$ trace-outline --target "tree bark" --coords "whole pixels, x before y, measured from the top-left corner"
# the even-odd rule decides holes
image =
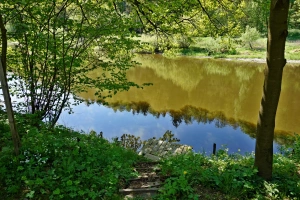
[[[19,149],[21,145],[20,139],[17,131],[11,101],[7,82],[6,73],[6,61],[7,43],[6,30],[3,21],[1,13],[0,15],[0,24],[2,43],[2,56],[0,60],[0,79],[5,103],[8,116],[9,123],[13,141],[15,154],[19,156]]]
[[[266,180],[270,180],[272,177],[273,151],[273,145],[275,122],[276,113],[280,95],[283,70],[287,60],[284,57],[285,47],[285,43],[288,32],[288,26],[287,22],[288,18],[289,0],[271,0],[270,11],[268,32],[267,55],[267,67],[265,71],[265,79],[263,89],[263,93],[257,126],[255,154],[255,165],[258,170],[258,175]]]
[[[4,71],[4,75],[6,78],[6,63],[7,47],[7,36],[5,27],[2,16],[0,13],[0,24],[1,34],[2,46],[2,50],[1,54],[2,58],[2,66]]]

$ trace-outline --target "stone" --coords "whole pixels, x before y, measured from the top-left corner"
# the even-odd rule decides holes
[[[155,161],[159,161],[160,159],[160,157],[147,153],[143,156],[151,160]]]

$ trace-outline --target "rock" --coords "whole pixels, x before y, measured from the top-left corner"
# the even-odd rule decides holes
[[[147,153],[143,156],[153,161],[159,161],[160,159],[160,157]]]

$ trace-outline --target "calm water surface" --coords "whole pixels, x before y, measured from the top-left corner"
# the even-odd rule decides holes
[[[168,59],[158,55],[143,55],[136,59],[143,64],[128,71],[128,79],[139,84],[151,82],[153,86],[147,86],[142,89],[133,88],[126,92],[121,92],[108,100],[109,106],[105,106],[95,103],[97,99],[93,90],[78,95],[87,101],[74,108],[74,114],[70,115],[64,112],[58,122],[78,130],[103,132],[105,138],[119,137],[123,134],[127,133],[139,136],[144,140],[154,137],[161,137],[165,131],[170,130],[179,138],[181,143],[193,146],[196,152],[203,151],[210,153],[214,142],[218,148],[226,144],[230,152],[254,152],[255,138],[255,130],[262,92],[264,64],[218,60],[186,58]],[[281,97],[277,113],[276,128],[276,135],[274,148],[275,152],[278,145],[285,142],[286,136],[296,133],[300,133],[300,119],[298,115],[300,108],[298,102],[300,95],[300,67],[296,65],[285,67]]]

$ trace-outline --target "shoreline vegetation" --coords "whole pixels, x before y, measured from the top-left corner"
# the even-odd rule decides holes
[[[1,148],[0,155],[0,195],[5,199],[110,199],[124,199],[118,192],[129,179],[137,176],[133,166],[138,163],[148,161],[143,157],[138,155],[136,149],[143,143],[139,138],[131,135],[127,136],[128,141],[120,141],[116,138],[109,141],[94,131],[88,133],[78,132],[63,126],[57,126],[52,128],[41,122],[37,126],[34,116],[17,114],[16,119],[22,142],[21,154],[16,158],[13,154],[12,143],[9,130],[9,126],[4,111],[0,112],[0,128],[1,132],[0,143]],[[239,155],[239,153],[229,154],[226,146],[218,150],[215,155],[205,155],[204,153],[194,152],[169,157],[160,161],[161,175],[168,177],[157,195],[152,198],[157,200],[168,199],[297,199],[300,195],[300,136],[296,136],[293,144],[281,147],[280,153],[274,155],[274,164],[273,179],[267,182],[257,175],[257,170],[253,168],[254,154]],[[178,141],[171,132],[162,136],[165,141],[176,142]],[[136,200],[141,199],[137,196]],[[126,148],[122,144],[126,144]]]
[[[267,38],[262,38],[256,39],[250,42],[243,41],[243,38],[215,37],[200,37],[190,38],[182,36],[174,36],[170,39],[166,40],[149,35],[142,34],[134,39],[140,40],[142,44],[140,48],[135,50],[137,54],[161,54],[167,57],[177,57],[184,56],[198,58],[210,58],[230,60],[237,61],[241,61],[263,63],[265,62],[266,58]],[[287,38],[285,55],[288,64],[300,63],[300,30],[292,30],[288,33],[291,35]]]

